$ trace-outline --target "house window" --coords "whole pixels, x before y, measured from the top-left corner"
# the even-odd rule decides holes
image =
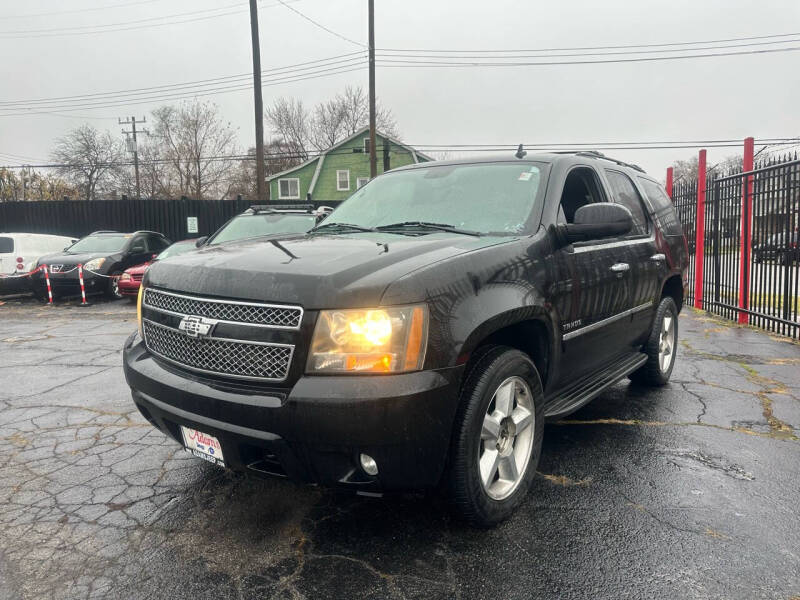
[[[357,189],[365,185],[370,181],[370,177],[358,177],[357,180]]]
[[[350,191],[350,170],[337,170],[337,191]]]
[[[279,187],[279,199],[300,199],[299,178],[286,178],[284,179],[279,179],[278,183]]]
[[[369,153],[370,151],[370,138],[368,137],[364,137],[363,140],[363,147],[364,153]]]

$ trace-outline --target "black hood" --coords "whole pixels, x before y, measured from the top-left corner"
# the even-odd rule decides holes
[[[46,255],[40,258],[38,262],[39,265],[45,264],[49,265],[54,264],[60,264],[66,266],[76,266],[80,264],[84,265],[91,260],[98,258],[106,258],[108,262],[114,262],[118,255],[105,253],[69,253],[64,252]],[[101,269],[108,265],[104,264]]]
[[[383,233],[364,233],[347,235],[317,235],[292,237],[269,241],[262,240],[213,246],[156,262],[148,270],[144,284],[174,291],[245,300],[299,304],[309,309],[377,306],[387,286],[409,272],[457,255],[508,242],[517,238],[501,237],[469,237],[446,233],[414,237]],[[408,302],[422,300],[423,289],[419,297]]]

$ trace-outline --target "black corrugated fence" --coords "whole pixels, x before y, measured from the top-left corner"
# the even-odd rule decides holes
[[[242,199],[230,200],[202,200],[184,199],[162,200],[127,200],[9,202],[0,204],[0,232],[41,233],[79,237],[98,230],[113,230],[127,232],[139,230],[150,230],[162,233],[173,241],[209,235],[233,216],[242,212],[256,202]],[[190,231],[189,225],[193,223],[192,217],[197,219],[197,232]]]

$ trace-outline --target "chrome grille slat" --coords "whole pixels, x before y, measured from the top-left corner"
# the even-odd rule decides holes
[[[155,355],[195,371],[243,379],[281,381],[287,378],[294,347],[290,345],[255,342],[209,337],[193,338],[171,327],[155,323],[147,319],[143,319],[143,330],[146,347]]]
[[[143,302],[145,306],[156,310],[173,314],[201,316],[223,321],[283,329],[298,329],[302,318],[303,310],[299,307],[201,298],[149,288],[145,290]]]

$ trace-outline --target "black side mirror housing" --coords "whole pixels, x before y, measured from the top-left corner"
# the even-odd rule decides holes
[[[576,210],[573,223],[556,225],[555,234],[559,246],[565,246],[577,242],[588,241],[620,236],[628,234],[633,228],[633,218],[629,209],[619,204],[604,202],[585,205]]]
[[[198,238],[197,238],[195,242],[196,249],[204,245],[208,238],[208,236],[202,236]]]

